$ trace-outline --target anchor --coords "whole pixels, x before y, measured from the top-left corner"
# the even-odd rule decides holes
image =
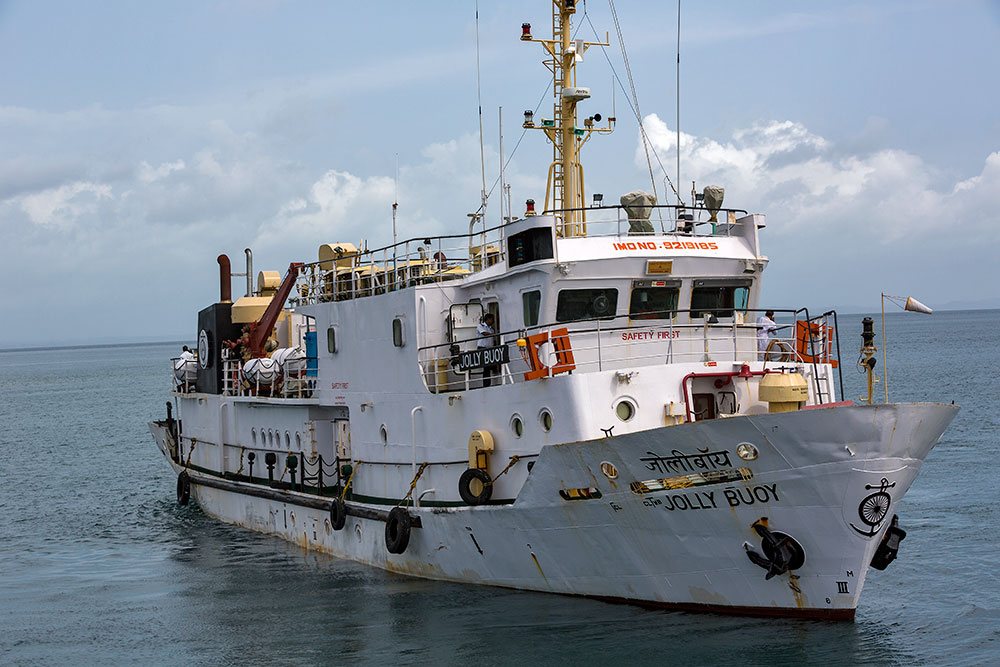
[[[790,536],[784,533],[770,530],[767,517],[762,517],[756,521],[751,526],[761,538],[762,555],[753,550],[748,542],[744,542],[743,546],[750,561],[767,571],[766,580],[789,571],[800,568],[804,564],[805,556],[804,551],[799,543]]]

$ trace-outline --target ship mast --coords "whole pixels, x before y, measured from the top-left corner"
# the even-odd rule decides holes
[[[577,126],[577,104],[590,97],[590,89],[576,86],[576,63],[582,62],[585,51],[591,46],[608,46],[610,42],[589,42],[571,39],[571,16],[576,13],[575,0],[553,0],[552,40],[534,39],[530,32],[530,23],[522,24],[521,40],[541,43],[551,57],[542,62],[553,73],[554,115],[552,120],[543,118],[539,127],[534,124],[531,111],[525,111],[524,128],[543,130],[553,145],[553,160],[548,171],[545,205],[545,210],[554,211],[558,219],[557,231],[563,237],[586,236],[583,168],[579,158],[580,150],[594,132],[612,132],[615,120],[613,116],[608,119],[608,126],[602,129],[593,126],[602,119],[599,113],[585,119],[583,129]]]

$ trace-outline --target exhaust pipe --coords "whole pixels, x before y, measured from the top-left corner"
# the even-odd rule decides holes
[[[246,262],[246,296],[249,297],[253,296],[254,291],[253,284],[253,271],[252,250],[249,248],[245,248]]]
[[[221,253],[217,259],[220,271],[220,303],[232,303],[231,286],[231,268],[230,261],[227,255]]]

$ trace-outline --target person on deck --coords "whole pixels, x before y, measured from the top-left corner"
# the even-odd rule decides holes
[[[758,342],[759,360],[764,361],[766,356],[766,351],[770,341],[770,334],[776,331],[777,327],[776,323],[773,319],[774,315],[774,311],[769,310],[759,318],[757,323],[758,331]]]
[[[482,318],[477,328],[477,333],[479,337],[477,344],[477,349],[483,349],[493,347],[495,332],[494,328],[495,316],[491,313],[486,313]],[[489,387],[492,383],[492,377],[497,371],[497,366],[488,365],[483,367],[483,387]]]

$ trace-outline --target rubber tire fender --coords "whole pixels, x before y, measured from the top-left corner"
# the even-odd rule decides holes
[[[386,521],[385,534],[386,547],[390,554],[400,554],[404,553],[408,545],[411,529],[412,520],[407,510],[401,507],[395,507],[390,511]]]
[[[190,477],[187,471],[183,471],[177,476],[176,493],[178,505],[185,506],[189,503],[190,497]]]
[[[338,531],[344,528],[347,516],[346,507],[344,500],[340,498],[335,498],[331,504],[330,511],[330,523],[333,530]]]
[[[470,468],[463,472],[459,480],[459,495],[466,504],[471,505],[481,505],[486,503],[491,499],[493,490],[492,479],[487,471],[476,468]],[[479,494],[474,494],[471,489],[471,484],[474,479],[480,481],[483,487]]]

